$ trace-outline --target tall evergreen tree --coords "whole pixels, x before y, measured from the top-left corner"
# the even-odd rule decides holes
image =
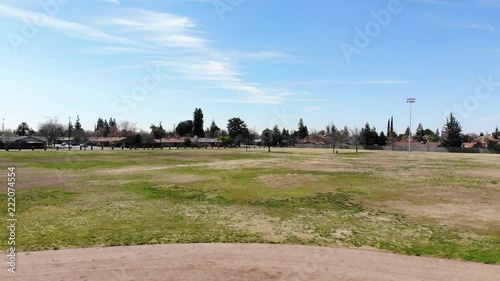
[[[15,131],[14,133],[19,136],[25,136],[29,135],[30,131],[32,131],[32,130],[29,125],[25,122],[22,122],[22,123],[18,125],[18,127]]]
[[[239,146],[242,142],[248,139],[250,133],[245,122],[239,118],[233,118],[228,120],[227,129],[228,129],[228,133],[232,140],[236,142]]]
[[[391,135],[395,135],[393,117],[392,115],[391,120]]]
[[[104,120],[104,126],[103,137],[108,137],[108,134],[109,136],[111,130],[111,126],[109,124],[107,120]]]
[[[386,131],[388,137],[389,136],[391,135],[390,118],[389,117],[387,125],[387,133]]]
[[[75,131],[77,130],[81,130],[82,128],[80,121],[80,119],[78,115],[77,116],[75,124]]]
[[[209,130],[210,132],[210,136],[211,138],[215,138],[218,131],[220,131],[220,129],[216,124],[214,120],[213,119]]]
[[[408,126],[405,132],[405,136],[409,137],[411,133],[410,127]]]
[[[268,148],[268,152],[271,152],[271,147],[273,144],[273,131],[267,128],[262,132],[261,136],[264,146],[267,146]]]
[[[366,123],[364,128],[361,129],[361,131],[360,135],[361,139],[360,140],[362,145],[373,145],[378,144],[378,134],[375,127],[371,128],[369,123]]]
[[[458,121],[453,115],[453,113],[451,113],[449,118],[447,118],[447,122],[444,126],[442,133],[441,143],[443,147],[461,147],[463,142],[462,128],[460,123]]]
[[[424,139],[424,134],[425,136],[424,129],[422,123],[420,123],[417,128],[415,138],[418,142],[422,142]]]
[[[205,137],[204,124],[204,122],[203,117],[204,119],[203,113],[201,108],[196,108],[193,114],[193,128],[192,135],[194,136],[201,137],[199,138]]]
[[[298,136],[300,140],[302,140],[309,136],[309,131],[307,127],[308,126],[305,126],[302,118],[300,118],[298,125]]]
[[[84,131],[81,125],[79,116],[77,114],[77,116],[74,127],[74,134],[75,140],[79,143],[81,142],[84,137]]]
[[[105,128],[104,120],[100,117],[99,117],[97,121],[96,128],[95,127],[96,132],[98,130],[104,130]]]
[[[289,146],[290,144],[291,139],[290,132],[286,129],[284,127],[281,133],[282,141],[286,146]]]
[[[281,132],[278,126],[276,124],[273,128],[272,133],[273,146],[277,146],[275,147],[281,146],[282,141],[282,137]]]
[[[378,145],[381,146],[385,146],[387,143],[387,138],[383,131],[381,131],[379,136],[378,139]]]

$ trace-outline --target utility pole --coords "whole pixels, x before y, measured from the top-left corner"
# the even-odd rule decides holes
[[[69,145],[68,146],[68,150],[71,150],[71,117],[69,117],[68,130],[68,141]]]

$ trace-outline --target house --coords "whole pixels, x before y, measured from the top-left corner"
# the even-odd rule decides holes
[[[45,137],[41,136],[17,136],[9,138],[4,140],[4,136],[0,136],[0,140],[5,143],[6,142],[18,144],[42,144],[46,145],[48,141]]]
[[[299,142],[299,144],[310,144],[321,145],[325,145],[328,143],[327,138],[326,136],[320,135],[312,135],[314,136],[307,137]]]
[[[183,146],[185,141],[184,139],[176,138],[163,138],[161,139],[153,139],[154,143],[161,145],[159,146],[168,147],[174,147]]]
[[[95,138],[91,138],[87,141],[92,145],[101,146],[110,146],[112,145],[116,147],[116,146],[120,146],[125,145],[129,143],[131,143],[132,138],[122,137],[93,137]]]
[[[8,137],[4,136],[0,136],[0,149],[3,149],[7,147],[13,148],[26,149],[43,149],[47,147],[48,142],[46,138],[41,136],[10,136]]]
[[[488,142],[490,141],[494,141],[495,139],[491,136],[487,135],[489,136],[483,136],[479,137],[474,140],[475,146],[475,147],[486,148],[488,147]]]
[[[467,143],[463,143],[462,146],[464,148],[475,148],[476,144],[475,142],[465,142]]]

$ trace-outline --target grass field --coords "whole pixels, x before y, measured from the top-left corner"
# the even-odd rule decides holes
[[[265,150],[189,150],[83,151],[0,152],[1,186],[6,191],[7,166],[17,167],[17,248],[24,251],[100,246],[211,242],[274,243],[300,244],[381,249],[411,255],[424,255],[496,264],[500,264],[500,157],[496,155],[481,155],[385,152],[362,152],[342,151],[335,156],[330,150],[296,149],[280,149],[268,154]],[[7,216],[7,192],[1,191],[1,197],[3,217]],[[8,238],[7,227],[0,229],[1,237]],[[2,243],[2,250],[8,249],[6,243]]]

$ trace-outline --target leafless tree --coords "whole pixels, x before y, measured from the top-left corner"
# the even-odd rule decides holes
[[[137,134],[137,130],[136,123],[132,123],[128,121],[123,121],[118,124],[118,128],[121,137],[132,137],[136,135]]]
[[[351,136],[352,141],[355,146],[356,150],[356,153],[358,153],[358,148],[361,142],[361,130],[360,132],[359,128],[355,127],[355,128],[350,130]]]
[[[345,130],[338,130],[336,126],[332,123],[327,127],[326,133],[328,138],[332,145],[333,153],[335,153],[335,149],[339,143],[344,143],[347,139],[349,135],[349,132]]]
[[[2,140],[5,144],[6,149],[8,149],[9,145],[12,141],[14,138],[14,131],[10,130],[11,129],[7,129],[3,132],[2,139]]]
[[[396,144],[399,140],[398,137],[393,134],[389,136],[388,139],[388,144],[390,144],[393,149],[394,149],[394,148]]]
[[[57,117],[46,117],[46,121],[43,123],[39,124],[38,133],[38,134],[43,136],[47,138],[47,139],[50,144],[54,144],[54,143],[57,138],[58,137],[62,135],[64,130],[63,125],[59,123]]]

